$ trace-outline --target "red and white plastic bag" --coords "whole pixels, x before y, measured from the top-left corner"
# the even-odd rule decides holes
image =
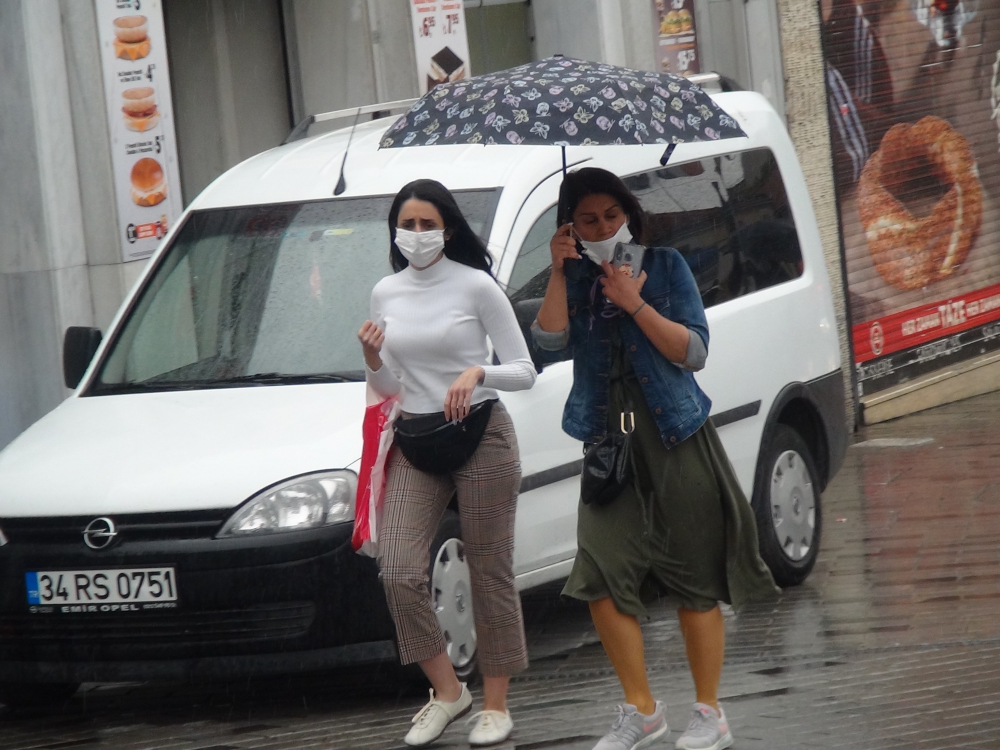
[[[399,401],[396,396],[381,400],[369,386],[368,400],[363,423],[363,447],[358,481],[352,547],[359,554],[375,558],[378,553],[378,544],[385,490],[386,466],[393,439],[393,424],[400,411]]]

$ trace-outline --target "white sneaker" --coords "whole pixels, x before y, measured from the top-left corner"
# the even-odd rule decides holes
[[[430,689],[430,700],[414,717],[412,721],[414,725],[403,739],[408,746],[417,747],[427,745],[440,737],[449,724],[468,713],[471,708],[472,697],[465,683],[461,683],[462,687],[462,694],[456,702],[445,702],[435,698],[434,690]]]
[[[729,730],[728,722],[721,707],[718,712],[706,704],[694,703],[692,718],[685,732],[677,741],[675,747],[679,750],[720,750],[731,747],[733,743],[733,738]]]
[[[483,746],[496,744],[505,741],[510,735],[513,729],[513,724],[509,711],[500,712],[493,710],[484,710],[470,717],[469,721],[478,720],[469,737],[469,743],[473,746]]]

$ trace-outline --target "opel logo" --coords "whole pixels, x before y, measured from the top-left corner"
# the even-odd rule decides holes
[[[85,528],[83,532],[83,536],[85,544],[92,549],[97,550],[104,549],[110,545],[118,534],[114,523],[110,518],[104,517],[100,517],[90,522]]]

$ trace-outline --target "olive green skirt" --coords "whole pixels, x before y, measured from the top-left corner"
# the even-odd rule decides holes
[[[737,608],[751,599],[775,596],[779,591],[759,553],[755,517],[736,477],[713,424],[708,420],[692,437],[667,450],[635,378],[626,376],[612,385],[609,422],[617,429],[624,393],[628,393],[636,417],[632,441],[635,470],[634,482],[616,500],[602,507],[580,504],[578,519],[578,552],[563,594],[586,602],[611,597],[620,613],[645,616],[644,604],[668,595],[682,608],[702,612],[712,610],[721,600]]]

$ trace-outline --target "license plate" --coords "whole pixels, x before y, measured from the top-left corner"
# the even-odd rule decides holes
[[[58,607],[58,611],[77,612],[137,611],[141,609],[157,608],[155,603],[163,603],[163,608],[174,608],[177,604],[167,604],[177,601],[177,587],[174,567],[158,568],[50,571],[25,572],[28,605],[45,607],[44,611],[50,611],[49,606]]]

